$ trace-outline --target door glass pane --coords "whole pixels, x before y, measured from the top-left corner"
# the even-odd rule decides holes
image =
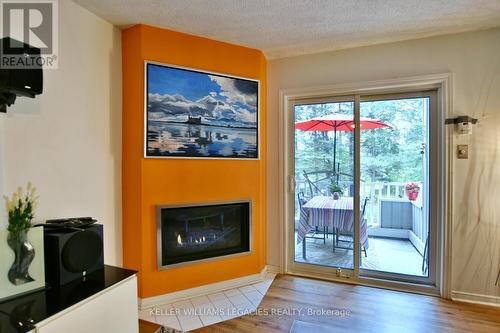
[[[297,262],[341,268],[353,269],[353,243],[354,237],[353,208],[354,186],[354,105],[352,101],[331,103],[300,105],[294,106],[295,171],[296,188],[295,195],[295,217],[293,222],[295,229],[295,261]]]
[[[429,97],[413,98],[362,102],[360,106],[361,126],[361,178],[360,191],[363,221],[368,229],[360,228],[360,234],[367,233],[369,242],[361,245],[361,269],[416,276],[428,276],[428,254],[429,231],[428,208],[428,127]],[[391,127],[371,128],[371,124],[378,121]]]

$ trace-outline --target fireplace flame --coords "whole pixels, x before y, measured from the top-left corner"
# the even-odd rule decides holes
[[[178,235],[177,237],[177,241],[178,245],[183,245],[181,235]]]

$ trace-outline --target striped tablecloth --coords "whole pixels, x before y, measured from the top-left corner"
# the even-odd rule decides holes
[[[316,227],[323,227],[336,228],[341,231],[354,233],[354,223],[353,197],[345,197],[335,200],[329,196],[315,196],[302,206],[300,216],[298,231],[297,244],[301,242],[306,234]],[[364,248],[368,249],[368,230],[366,221],[363,217],[360,229],[360,241]]]

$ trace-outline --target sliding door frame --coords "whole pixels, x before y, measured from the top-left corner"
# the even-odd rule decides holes
[[[415,98],[428,98],[429,102],[425,117],[426,121],[426,136],[425,140],[428,155],[427,164],[424,171],[427,177],[422,196],[424,196],[424,215],[429,226],[429,243],[428,247],[429,269],[429,276],[420,276],[406,275],[394,272],[388,272],[367,269],[360,267],[359,279],[370,278],[382,279],[387,278],[402,282],[426,284],[433,285],[439,288],[439,281],[437,277],[440,273],[440,266],[437,261],[441,255],[436,250],[438,242],[438,231],[439,217],[436,213],[439,208],[435,204],[438,200],[439,190],[437,178],[437,173],[438,165],[436,164],[439,160],[438,145],[429,144],[437,140],[436,136],[439,132],[438,123],[439,125],[438,114],[437,91],[434,89],[430,90],[404,93],[397,93],[370,95],[365,95],[361,97],[361,103],[390,100],[397,100]]]
[[[452,136],[450,132],[446,132],[444,121],[451,112],[451,74],[439,74],[425,76],[334,85],[318,87],[280,90],[280,142],[281,154],[279,163],[280,197],[281,266],[280,270],[284,273],[321,278],[337,281],[436,295],[446,298],[450,298],[451,271],[450,267],[451,241],[451,183],[452,157],[451,159]],[[355,248],[353,272],[347,270],[339,276],[331,267],[316,267],[308,269],[309,264],[302,264],[294,261],[294,240],[290,221],[294,219],[291,213],[294,203],[294,176],[291,172],[293,160],[293,129],[290,125],[293,115],[291,108],[294,100],[323,100],[328,101],[337,100],[337,96],[357,98],[353,107],[359,108],[360,96],[395,94],[427,91],[436,90],[434,122],[435,128],[429,130],[434,133],[433,144],[436,145],[433,156],[436,171],[431,182],[435,183],[437,196],[431,209],[436,220],[436,240],[434,257],[439,259],[431,263],[436,274],[432,285],[418,284],[416,280],[410,281],[392,282],[376,276],[359,276],[359,249]],[[360,145],[355,143],[355,207],[359,207],[360,167]],[[356,143],[360,138],[359,128],[357,125],[354,132]],[[354,111],[355,123],[359,123],[359,109]],[[359,232],[355,230],[355,243],[359,245]],[[355,221],[359,220],[360,210],[355,209]]]
[[[294,209],[295,202],[295,170],[294,159],[295,153],[293,144],[295,136],[295,130],[293,125],[295,120],[294,111],[295,106],[334,103],[353,103],[352,116],[355,117],[356,111],[356,95],[335,95],[337,96],[302,98],[297,98],[289,99],[288,103],[287,122],[285,127],[288,143],[288,156],[289,161],[294,160],[290,163],[285,163],[288,185],[289,198],[285,203],[288,210],[286,213],[291,218],[286,220],[295,219],[290,213]],[[311,264],[299,262],[293,260],[295,248],[294,243],[295,239],[294,234],[288,227],[286,235],[288,247],[287,249],[288,257],[287,264],[288,272],[300,272],[309,271],[308,268]],[[356,260],[359,259],[359,249],[355,247],[353,255],[353,268],[341,267],[342,275],[352,277],[356,275],[358,266]],[[338,267],[332,266],[326,266],[316,265],[315,269],[325,274]],[[357,161],[353,160],[353,174],[355,174],[356,162]],[[354,206],[357,207],[355,200],[354,201]],[[356,220],[356,209],[354,213]],[[358,227],[355,223],[355,229]],[[356,236],[356,232],[353,234]]]

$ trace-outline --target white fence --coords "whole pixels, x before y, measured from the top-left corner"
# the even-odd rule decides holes
[[[379,216],[380,218],[380,199],[400,199],[405,198],[405,183],[393,182],[384,183],[382,182],[376,182],[372,183],[361,183],[360,192],[362,198],[368,198],[365,214],[369,226],[375,227],[380,226]]]

